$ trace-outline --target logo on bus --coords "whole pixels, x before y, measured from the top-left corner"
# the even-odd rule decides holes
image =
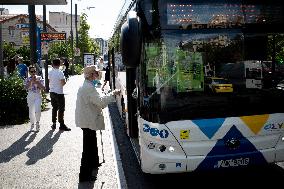
[[[221,168],[219,167],[226,168],[231,167],[246,166],[249,164],[249,158],[240,158],[236,159],[232,159],[224,160],[219,160],[215,166],[214,164],[214,168]]]
[[[165,129],[160,130],[156,128],[152,128],[147,124],[143,124],[143,131],[147,133],[150,133],[150,135],[155,137],[156,136],[160,136],[160,138],[167,138],[169,136],[169,132]]]
[[[284,128],[284,123],[276,123],[274,124],[269,124],[264,126],[264,130],[271,131],[279,130],[283,128]]]

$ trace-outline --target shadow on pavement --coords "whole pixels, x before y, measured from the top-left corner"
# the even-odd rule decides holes
[[[52,136],[54,132],[53,130],[50,130],[37,144],[28,151],[27,155],[29,158],[29,159],[26,163],[27,165],[31,165],[36,163],[37,161],[46,157],[52,153],[54,144],[57,142],[62,132],[60,131],[58,131],[52,138]]]
[[[284,171],[283,169],[274,164],[269,165],[256,166],[239,169],[217,170],[211,170],[198,172],[184,173],[176,173],[161,175],[156,175],[144,174],[144,178],[147,183],[153,183],[152,185],[148,184],[148,186],[142,188],[152,189],[161,188],[165,189],[170,188],[170,183],[174,183],[175,187],[179,188],[190,185],[194,186],[198,186],[201,188],[217,188],[221,189],[236,188],[263,188],[265,183],[269,183],[269,188],[273,188],[280,185],[283,185]]]
[[[29,150],[30,149],[25,147],[30,144],[35,138],[37,134],[36,132],[29,131],[25,133],[20,139],[13,143],[10,147],[6,149],[1,152],[0,153],[0,163],[5,163],[10,161],[10,160],[24,152]]]
[[[94,187],[94,182],[82,182],[78,184],[78,189],[93,189]]]

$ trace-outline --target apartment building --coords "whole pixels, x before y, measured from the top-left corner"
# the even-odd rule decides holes
[[[49,12],[49,24],[59,32],[65,32],[68,39],[69,36],[70,38],[71,32],[71,14],[63,12]],[[75,37],[76,26],[75,23],[75,15],[72,15],[72,23],[73,37]],[[77,16],[77,25],[79,31],[80,21],[80,16]]]

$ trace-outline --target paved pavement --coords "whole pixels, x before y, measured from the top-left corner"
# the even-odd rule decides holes
[[[60,189],[85,188],[127,188],[125,183],[124,174],[122,168],[115,137],[113,133],[111,120],[109,118],[109,113],[108,108],[104,109],[106,126],[106,130],[102,131],[102,135],[103,149],[101,143],[100,132],[97,132],[100,161],[106,160],[99,169],[97,179],[94,183],[80,183],[78,178],[82,149],[82,129],[75,127],[75,119],[74,115],[75,111],[76,95],[78,87],[83,81],[83,75],[70,77],[64,88],[66,102],[65,121],[66,125],[72,129],[70,132],[62,132],[57,129],[53,132],[50,128],[51,124],[51,106],[49,102],[47,110],[42,112],[41,123],[41,127],[39,132],[31,132],[29,123],[4,127],[0,127],[0,189],[25,188],[25,189],[42,188]]]

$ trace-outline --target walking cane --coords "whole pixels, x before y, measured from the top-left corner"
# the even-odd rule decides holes
[[[100,133],[101,137],[100,136],[101,140],[101,146],[102,150],[103,162],[101,163],[105,163],[104,155],[103,148],[103,144],[102,135],[102,131],[100,129]]]

